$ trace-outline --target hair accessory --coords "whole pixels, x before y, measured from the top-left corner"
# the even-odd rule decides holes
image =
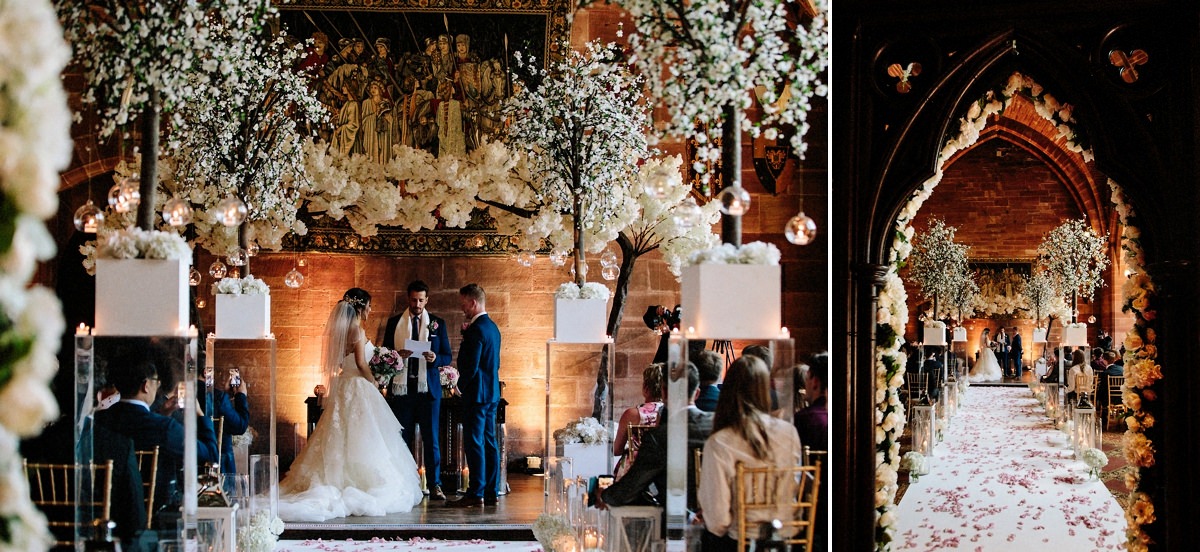
[[[361,298],[353,297],[343,297],[342,301],[346,302],[356,307],[356,309],[361,309],[366,307],[367,302]]]

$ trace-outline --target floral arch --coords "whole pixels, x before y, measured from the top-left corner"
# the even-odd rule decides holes
[[[876,550],[889,550],[895,529],[895,498],[900,457],[898,440],[907,421],[898,392],[904,381],[905,355],[899,351],[908,316],[907,295],[898,271],[910,254],[914,231],[910,223],[941,180],[944,168],[960,153],[1003,130],[989,129],[989,119],[1004,112],[1014,101],[1030,101],[1044,124],[1052,125],[1058,144],[1076,159],[1067,165],[1066,171],[1079,170],[1094,159],[1091,149],[1083,140],[1070,104],[1062,103],[1031,78],[1015,71],[1004,85],[987,91],[979,99],[967,105],[967,111],[958,121],[957,129],[948,132],[934,166],[934,174],[917,187],[897,214],[887,253],[886,272],[878,300],[875,360]],[[1145,550],[1151,539],[1142,526],[1156,521],[1151,496],[1140,486],[1142,470],[1155,466],[1155,447],[1144,431],[1156,422],[1148,407],[1157,397],[1154,387],[1162,377],[1155,342],[1155,285],[1147,274],[1136,213],[1118,184],[1108,179],[1107,187],[1091,187],[1094,197],[1081,199],[1081,206],[1095,200],[1093,208],[1099,211],[1099,201],[1110,199],[1116,207],[1116,221],[1122,229],[1120,244],[1127,270],[1132,272],[1122,290],[1122,309],[1134,313],[1135,323],[1125,339],[1126,387],[1122,389],[1128,429],[1123,438],[1126,458],[1136,469],[1127,482],[1134,492],[1126,512],[1128,545],[1131,550]],[[1093,222],[1109,225],[1102,217],[1094,217]]]

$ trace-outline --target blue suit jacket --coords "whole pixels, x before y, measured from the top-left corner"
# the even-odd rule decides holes
[[[429,336],[431,343],[431,347],[436,356],[435,362],[426,363],[427,378],[431,385],[431,392],[437,387],[440,378],[439,367],[444,366],[449,366],[453,364],[453,354],[450,344],[447,326],[444,320],[430,312],[429,316],[431,323],[436,323],[437,328],[430,331]],[[397,346],[394,339],[396,327],[403,316],[403,312],[388,319],[382,341],[382,346],[395,350],[402,348]],[[440,393],[431,393],[436,396],[440,401]]]
[[[459,388],[465,401],[481,404],[500,401],[500,390],[498,372],[500,359],[501,336],[497,325],[485,314],[476,319],[464,332],[458,359],[458,369],[460,373]]]
[[[250,421],[250,412],[246,393],[238,393],[230,395],[219,389],[213,388],[213,416],[224,418],[222,441],[220,445],[221,467],[222,473],[235,473],[236,471],[232,440],[234,435],[242,435],[248,430]]]

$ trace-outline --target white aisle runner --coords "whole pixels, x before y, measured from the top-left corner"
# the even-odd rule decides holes
[[[929,474],[910,484],[896,510],[898,530],[894,549],[926,551],[956,549],[984,551],[1060,551],[1124,550],[1125,519],[1121,507],[1100,480],[1089,480],[1086,464],[1074,459],[1064,432],[1054,429],[1027,387],[988,387],[972,386],[942,441],[936,447]]]

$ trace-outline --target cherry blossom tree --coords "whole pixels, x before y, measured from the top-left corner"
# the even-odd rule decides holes
[[[1106,252],[1107,234],[1100,236],[1082,219],[1073,219],[1066,222],[1047,233],[1038,247],[1037,264],[1047,272],[1053,280],[1055,288],[1064,295],[1069,293],[1071,297],[1071,323],[1075,322],[1077,314],[1077,300],[1080,295],[1092,297],[1096,288],[1104,286],[1103,271],[1109,266],[1109,260]]]

